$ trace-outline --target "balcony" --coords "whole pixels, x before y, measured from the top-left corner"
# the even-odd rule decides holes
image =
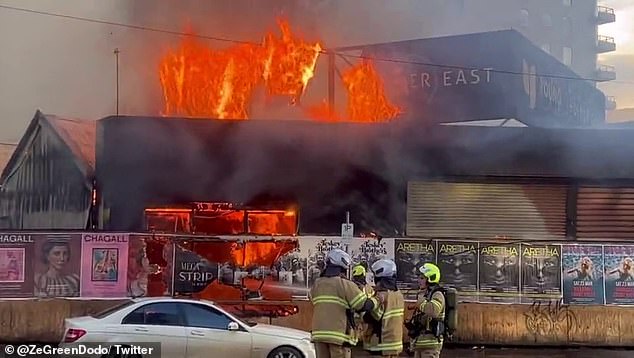
[[[597,68],[596,73],[596,77],[597,81],[602,82],[611,81],[616,80],[616,72],[615,67],[611,66],[603,65],[601,65]]]
[[[597,39],[597,52],[600,53],[604,53],[616,51],[616,46],[615,39],[612,37],[607,36],[599,35]]]
[[[597,8],[596,19],[598,25],[613,23],[616,21],[616,17],[614,9],[612,8],[607,7],[603,6],[598,6]]]
[[[616,110],[617,106],[616,98],[612,96],[606,96],[606,109],[607,111],[611,111]]]

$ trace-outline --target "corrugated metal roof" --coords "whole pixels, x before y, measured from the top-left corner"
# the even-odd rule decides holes
[[[0,143],[0,171],[3,170],[6,165],[10,159],[14,151],[18,144],[14,144]]]
[[[92,120],[88,120],[70,119],[62,118],[52,115],[45,114],[44,118],[49,123],[78,158],[84,161],[89,168],[94,172],[96,160],[95,148],[96,142],[96,121]]]
[[[85,178],[91,178],[94,174],[96,162],[96,121],[92,120],[84,120],[63,118],[53,115],[48,115],[44,114],[38,110],[19,143],[10,155],[8,160],[4,166],[0,166],[2,170],[2,180],[4,181],[11,172],[14,166],[19,164],[19,160],[28,149],[35,134],[41,127],[46,127],[55,134],[63,144],[67,146],[73,156],[73,159],[81,171]]]

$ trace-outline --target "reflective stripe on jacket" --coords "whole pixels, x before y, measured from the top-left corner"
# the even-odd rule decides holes
[[[424,318],[422,323],[424,324],[427,330],[429,331],[432,318],[440,320],[444,320],[445,312],[445,300],[444,295],[438,291],[432,295],[431,300],[428,300],[424,297],[418,301],[416,307],[417,313],[424,312]],[[412,348],[416,350],[425,349],[437,349],[441,348],[444,340],[441,335],[440,340],[432,334],[428,334],[422,333],[421,335],[415,338],[412,343]]]
[[[320,342],[341,345],[347,344],[356,345],[357,341],[357,334],[352,328],[348,320],[347,311],[350,310],[356,311],[362,308],[365,303],[367,296],[352,281],[339,277],[320,277],[315,282],[309,293],[310,300],[313,305],[313,315],[311,335],[314,342]]]
[[[371,298],[374,304],[374,308],[370,313],[375,320],[380,321],[381,327],[380,337],[374,331],[368,342],[364,347],[367,350],[375,352],[382,352],[383,355],[399,355],[403,350],[403,328],[405,308],[404,297],[400,291],[377,291],[375,296]],[[367,329],[372,330],[373,326]]]

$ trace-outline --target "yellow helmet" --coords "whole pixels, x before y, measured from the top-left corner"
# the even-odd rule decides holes
[[[425,277],[428,283],[439,283],[440,281],[440,269],[434,264],[430,263],[426,263],[419,268],[419,272]]]
[[[352,271],[352,276],[365,276],[366,274],[366,270],[361,264],[354,266],[353,270]]]

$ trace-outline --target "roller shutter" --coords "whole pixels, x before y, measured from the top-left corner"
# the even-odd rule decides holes
[[[594,240],[599,239],[634,239],[634,188],[605,188],[585,186],[586,187],[579,187],[577,197],[577,238]]]
[[[566,238],[566,185],[467,183],[428,182],[410,182],[408,186],[407,221],[407,236],[466,238],[483,239],[501,237],[524,240],[545,239],[554,240]]]

